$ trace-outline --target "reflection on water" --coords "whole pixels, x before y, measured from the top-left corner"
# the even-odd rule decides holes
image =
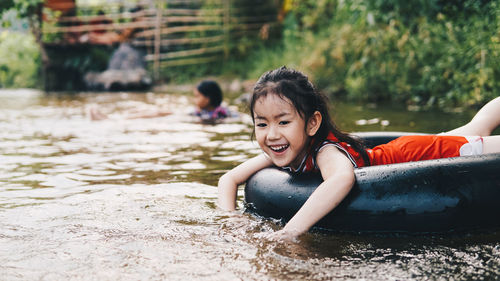
[[[57,280],[66,279],[89,280],[199,279],[222,280],[288,280],[373,279],[388,280],[425,279],[498,279],[500,275],[500,233],[457,234],[452,236],[386,236],[308,233],[296,244],[269,243],[258,238],[259,233],[277,230],[277,224],[247,214],[229,215],[216,209],[216,181],[224,171],[258,153],[259,149],[250,139],[251,128],[241,121],[213,126],[195,123],[186,116],[191,103],[186,96],[169,94],[104,94],[55,97],[28,90],[0,92],[0,250],[0,271],[2,280]],[[354,120],[378,118],[391,121],[388,130],[414,129],[407,122],[419,123],[423,115],[416,114],[412,122],[405,112],[387,112],[374,109],[359,111],[357,106],[345,104],[338,107],[337,118],[348,130],[374,130],[371,126],[357,126]],[[131,108],[147,108],[152,106],[170,107],[175,114],[158,118],[128,120],[120,117]],[[89,105],[97,105],[112,118],[93,123],[85,114]],[[453,115],[453,119],[468,119],[469,115]],[[435,131],[431,126],[417,131]]]

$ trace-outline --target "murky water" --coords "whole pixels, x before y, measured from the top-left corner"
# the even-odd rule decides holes
[[[28,90],[8,91],[0,91],[0,280],[308,280],[355,279],[378,280],[443,280],[500,279],[500,232],[461,234],[442,236],[385,236],[308,233],[296,244],[270,243],[256,237],[259,233],[276,229],[276,224],[245,214],[235,218],[215,208],[217,179],[223,172],[260,151],[250,139],[251,128],[243,121],[214,125],[198,124],[186,115],[191,108],[188,96],[169,94],[92,94],[56,97]],[[469,119],[472,113],[453,114],[408,112],[343,104],[336,107],[339,125],[350,130],[395,130],[435,132],[450,129]],[[173,111],[172,115],[149,119],[127,119],[132,109],[149,110],[159,107]],[[92,122],[87,115],[88,108],[97,107],[111,118]]]

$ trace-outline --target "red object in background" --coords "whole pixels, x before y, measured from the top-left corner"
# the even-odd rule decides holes
[[[75,0],[45,0],[44,5],[46,7],[51,9],[55,11],[60,11],[65,15],[73,15],[76,8],[76,4]]]

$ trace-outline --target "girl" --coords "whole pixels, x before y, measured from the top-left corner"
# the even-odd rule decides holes
[[[202,121],[214,121],[220,119],[225,118],[229,116],[228,110],[224,107],[221,104],[223,98],[222,91],[216,81],[208,80],[203,80],[194,90],[194,100],[197,108],[193,115],[200,117]]]
[[[295,172],[304,172],[315,171],[320,172],[324,180],[282,230],[271,234],[271,239],[280,239],[291,240],[303,233],[336,207],[350,191],[355,181],[354,168],[370,165],[374,165],[439,158],[500,152],[500,136],[489,136],[494,128],[500,125],[500,98],[496,98],[481,109],[471,122],[462,127],[441,135],[432,135],[401,137],[388,144],[366,149],[361,142],[337,129],[329,116],[326,98],[316,90],[305,75],[298,71],[283,67],[264,74],[257,82],[254,89],[250,107],[251,116],[254,122],[255,137],[264,153],[246,161],[228,172],[220,178],[218,186],[218,205],[225,210],[234,210],[238,185],[243,183],[254,173],[268,166],[276,166]],[[461,136],[479,136],[465,138]]]

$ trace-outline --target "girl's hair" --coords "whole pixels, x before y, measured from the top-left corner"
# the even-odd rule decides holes
[[[223,98],[222,91],[217,82],[216,82],[212,80],[204,80],[198,84],[197,89],[201,94],[207,97],[210,101],[210,105],[214,107],[218,107],[221,103]]]
[[[264,73],[259,79],[255,85],[250,105],[251,118],[254,119],[254,107],[257,100],[261,97],[271,94],[275,94],[281,97],[290,100],[302,118],[307,122],[316,110],[322,114],[322,122],[315,136],[312,146],[316,147],[325,141],[331,131],[339,141],[348,143],[357,151],[361,154],[366,164],[370,162],[363,143],[358,139],[354,138],[348,134],[340,131],[336,126],[330,117],[327,97],[315,89],[313,85],[308,79],[308,77],[299,71],[287,68],[284,66]]]

